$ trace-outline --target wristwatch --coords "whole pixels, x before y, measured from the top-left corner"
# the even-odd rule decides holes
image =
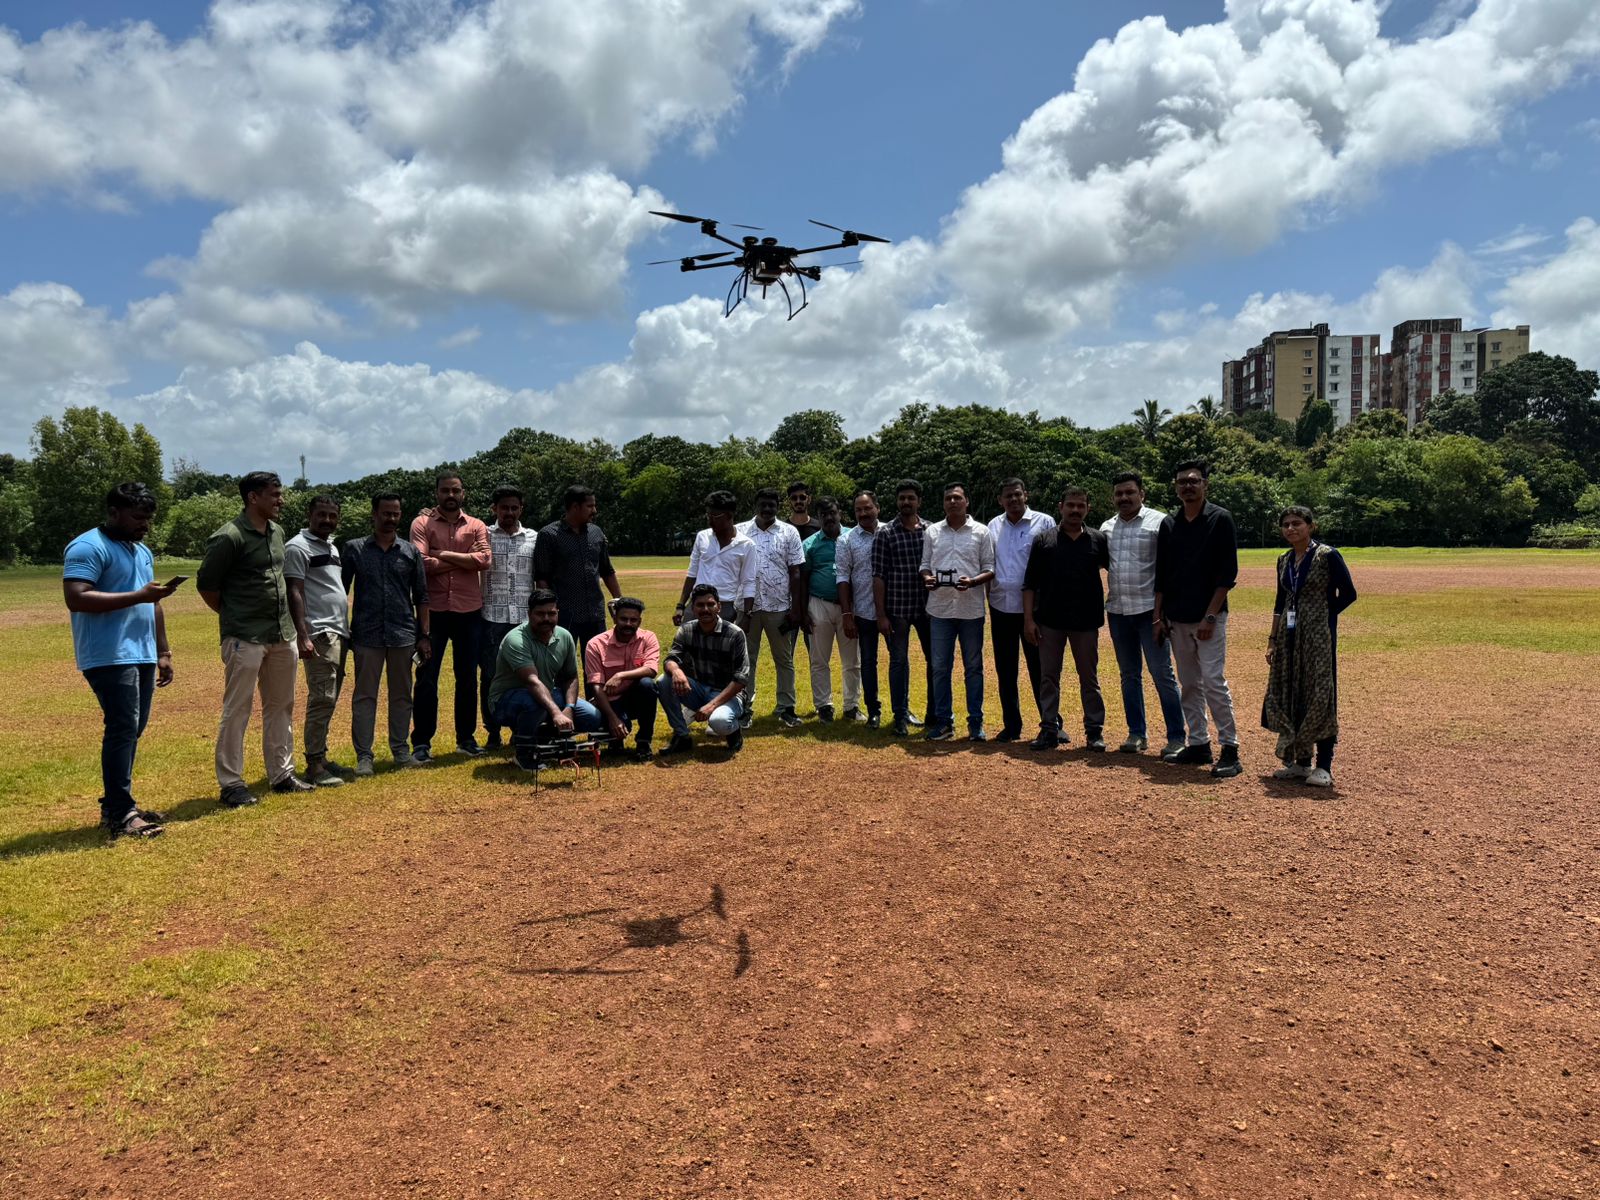
[[[1216,624],[1218,617],[1214,614],[1207,614],[1204,618],[1204,622],[1210,625]]]

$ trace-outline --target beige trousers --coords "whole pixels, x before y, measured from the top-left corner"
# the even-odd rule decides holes
[[[294,773],[294,737],[292,725],[297,655],[295,644],[289,640],[265,644],[224,637],[220,648],[225,674],[222,712],[215,750],[215,772],[221,789],[243,784],[245,731],[248,725],[256,691],[260,691],[264,765],[269,782],[274,784]]]
[[[812,596],[808,602],[808,610],[813,626],[810,644],[810,681],[814,707],[832,706],[831,659],[835,642],[839,646],[843,683],[843,706],[846,711],[857,708],[860,700],[861,678],[858,640],[843,635],[842,607],[839,603]]]

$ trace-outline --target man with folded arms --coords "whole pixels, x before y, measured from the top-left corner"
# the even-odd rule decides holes
[[[857,641],[844,636],[836,563],[842,533],[837,500],[824,495],[815,502],[822,528],[803,542],[804,563],[799,581],[810,657],[810,680],[814,707],[820,721],[833,722],[831,662],[834,644],[838,644],[843,676],[843,701],[846,719],[853,721],[859,711],[861,679]]]
[[[412,755],[419,764],[432,759],[431,743],[438,726],[438,684],[447,642],[451,649],[451,665],[455,678],[453,714],[457,749],[473,758],[482,753],[475,736],[478,719],[478,673],[483,616],[482,576],[493,566],[490,539],[485,523],[464,511],[465,487],[459,473],[443,470],[436,479],[436,507],[424,510],[412,523],[409,538],[422,557],[428,577],[433,654],[417,672],[413,718]]]
[[[672,755],[693,749],[690,721],[704,721],[713,736],[725,740],[730,753],[737,754],[744,744],[738,700],[751,670],[744,631],[721,616],[721,602],[715,587],[700,582],[691,592],[692,618],[677,629],[657,691],[674,735],[664,751]]]
[[[584,650],[584,672],[590,696],[618,750],[622,748],[628,726],[637,728],[634,758],[646,762],[652,757],[652,744],[658,706],[657,683],[660,656],[659,643],[655,633],[642,628],[643,601],[626,595],[611,602],[614,627],[590,639]]]

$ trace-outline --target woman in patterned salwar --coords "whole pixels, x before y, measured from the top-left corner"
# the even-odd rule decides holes
[[[1341,553],[1315,539],[1316,525],[1312,510],[1299,505],[1286,508],[1280,516],[1280,531],[1290,548],[1277,563],[1278,586],[1268,653],[1269,679],[1262,715],[1263,727],[1279,734],[1276,753],[1285,765],[1273,774],[1276,779],[1303,781],[1310,786],[1332,786],[1331,768],[1337,733],[1337,623],[1339,614],[1358,598]]]

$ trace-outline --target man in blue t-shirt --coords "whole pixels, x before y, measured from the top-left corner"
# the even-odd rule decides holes
[[[67,546],[63,575],[65,603],[70,612],[76,662],[97,697],[105,717],[101,759],[103,783],[102,822],[113,836],[155,837],[163,831],[159,814],[139,809],[130,790],[138,741],[148,722],[154,688],[171,684],[173,673],[161,602],[172,594],[181,579],[165,584],[154,583],[153,555],[143,543],[155,515],[156,499],[143,483],[123,483],[111,489],[106,498],[106,523],[77,537]]]

